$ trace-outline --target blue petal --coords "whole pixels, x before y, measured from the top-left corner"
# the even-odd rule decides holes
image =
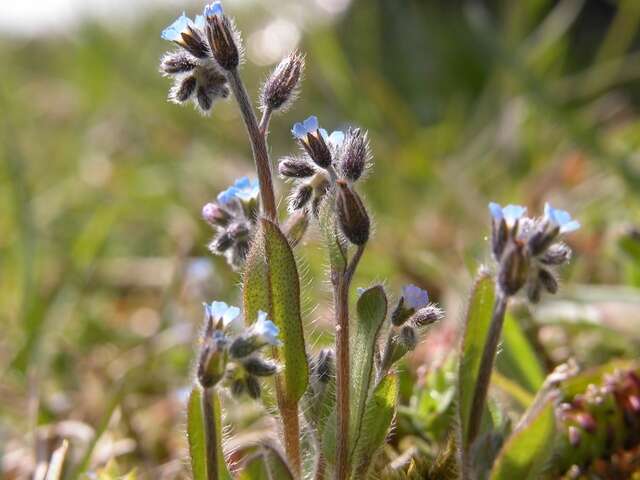
[[[577,221],[573,220],[569,212],[562,210],[553,208],[549,203],[546,203],[544,209],[545,215],[548,219],[559,227],[561,233],[567,233],[572,232],[580,228],[581,224]]]
[[[220,16],[224,14],[223,8],[221,3],[220,1],[216,1],[211,4],[206,6],[205,5],[204,14],[204,15],[208,17],[209,16],[219,15]]]
[[[343,132],[341,131],[334,131],[329,137],[329,142],[335,146],[338,146],[342,144],[344,140],[345,136]]]
[[[307,133],[314,132],[318,130],[319,128],[319,124],[317,116],[310,116],[303,122],[304,128],[305,128]]]
[[[328,132],[323,128],[318,129],[318,130],[325,141],[329,141],[329,137]]]
[[[219,318],[223,317],[223,316],[229,308],[229,307],[225,302],[215,301],[211,303],[209,311],[214,318]]]
[[[196,15],[194,23],[194,25],[198,28],[202,30],[205,28],[205,17],[202,15]]]
[[[521,218],[526,212],[527,208],[522,206],[516,205],[508,205],[502,209],[504,218],[507,223],[511,223]]]
[[[416,309],[422,308],[428,304],[429,301],[428,292],[414,285],[407,285],[403,287],[403,296],[405,304],[411,308]]]
[[[301,138],[305,137],[307,133],[306,129],[302,123],[299,122],[294,124],[292,129],[292,133],[295,137],[300,139]]]
[[[491,215],[495,220],[500,221],[503,219],[503,212],[502,207],[498,203],[492,202],[488,205]]]
[[[162,39],[170,41],[175,41],[181,39],[181,34],[191,22],[184,12],[183,12],[181,16],[177,18],[174,22],[162,31],[161,36]]]
[[[246,176],[245,176],[238,179],[234,182],[234,186],[238,189],[244,189],[250,187],[251,183],[248,177]]]

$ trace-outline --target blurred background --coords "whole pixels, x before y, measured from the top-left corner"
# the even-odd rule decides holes
[[[383,280],[393,295],[408,281],[425,288],[447,310],[447,318],[427,339],[406,368],[409,379],[445,362],[455,345],[470,284],[480,265],[489,263],[487,202],[522,203],[538,214],[547,200],[577,216],[584,228],[569,238],[576,257],[563,273],[561,294],[532,309],[521,307],[521,333],[546,368],[572,356],[585,366],[636,353],[640,345],[640,231],[637,227],[640,202],[640,118],[640,3],[636,0],[279,0],[225,0],[226,11],[236,17],[246,43],[245,80],[254,97],[269,69],[294,47],[307,53],[307,71],[300,100],[285,114],[272,120],[270,141],[273,160],[297,149],[289,132],[291,124],[315,113],[329,130],[355,125],[369,129],[376,167],[362,188],[377,228],[356,279],[356,287]],[[76,469],[98,468],[114,457],[125,470],[136,467],[141,478],[186,476],[183,404],[191,373],[193,350],[202,319],[201,302],[218,299],[239,305],[238,276],[205,248],[212,232],[200,218],[200,208],[240,175],[253,175],[253,162],[235,103],[218,103],[210,119],[165,101],[170,83],[158,74],[158,58],[171,47],[159,34],[183,9],[192,17],[203,5],[175,0],[48,0],[44,2],[4,0],[0,14],[0,404],[0,471],[3,478],[27,478],[61,437],[70,437]],[[324,253],[314,230],[298,251],[305,280],[304,291],[310,346],[322,345],[331,329]],[[520,375],[505,365],[505,383]],[[277,190],[286,195],[288,186],[278,180]]]

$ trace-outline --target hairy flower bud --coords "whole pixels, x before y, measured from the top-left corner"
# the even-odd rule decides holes
[[[256,377],[250,375],[246,377],[245,381],[248,393],[251,398],[255,399],[259,399],[261,394],[261,389],[260,384]]]
[[[211,52],[218,65],[224,70],[229,71],[234,70],[239,64],[240,58],[240,54],[238,45],[239,41],[238,35],[230,19],[224,14],[220,2],[217,1],[206,7],[204,13],[206,20],[206,32]]]
[[[202,387],[207,388],[214,386],[223,378],[227,363],[227,352],[226,348],[227,342],[226,338],[221,331],[213,330],[211,323],[207,328],[200,354],[197,373],[198,380]]]
[[[529,269],[529,259],[523,245],[513,242],[508,244],[507,248],[503,254],[499,267],[498,283],[503,293],[509,296],[515,295],[522,287],[526,282]]]
[[[391,318],[392,324],[396,326],[400,326],[404,324],[411,316],[415,311],[415,309],[405,306],[404,296],[399,299],[399,300],[397,305],[392,314]]]
[[[406,325],[401,328],[398,341],[398,346],[402,349],[406,349],[406,351],[410,351],[414,350],[418,343],[418,336],[416,330],[410,326]]]
[[[442,318],[443,314],[442,310],[438,306],[431,304],[418,310],[413,314],[409,320],[410,324],[417,328],[423,328],[428,326],[438,321]]]
[[[341,175],[348,180],[354,182],[358,180],[361,176],[369,159],[370,155],[367,135],[359,129],[353,129],[348,132],[343,148],[341,157],[340,170]]]
[[[309,215],[307,209],[300,209],[293,213],[287,220],[283,226],[283,230],[291,246],[294,247],[302,240],[309,226]]]
[[[316,169],[309,162],[304,159],[295,157],[286,157],[280,161],[278,168],[279,173],[282,177],[293,178],[305,178],[313,176],[316,172]]]
[[[228,211],[216,203],[207,203],[202,209],[202,216],[204,220],[208,223],[213,226],[224,227],[228,224],[232,217],[229,211]]]
[[[229,233],[224,231],[213,239],[209,245],[209,250],[213,253],[219,254],[224,252],[228,250],[234,243],[233,239]]]
[[[261,93],[261,107],[264,111],[268,109],[275,110],[284,110],[295,100],[301,76],[303,72],[305,63],[304,56],[298,52],[295,51],[281,61],[268,78],[264,84]]]
[[[313,187],[308,184],[300,184],[292,193],[290,201],[290,206],[291,210],[295,211],[304,208],[311,199],[313,195]]]
[[[198,61],[190,54],[184,51],[178,51],[165,54],[161,60],[160,69],[163,74],[169,75],[173,75],[187,73],[193,71],[198,65]]]
[[[335,354],[333,350],[329,348],[322,349],[313,363],[312,368],[313,373],[319,382],[325,384],[329,382],[334,373],[335,367]]]
[[[539,258],[540,262],[546,265],[557,266],[561,265],[568,262],[571,258],[572,253],[570,248],[566,244],[562,243],[555,243],[550,246]]]
[[[538,276],[539,280],[544,287],[549,293],[553,294],[557,293],[558,289],[558,282],[554,275],[549,271],[545,269],[540,269]]]
[[[260,357],[253,356],[243,361],[243,365],[245,369],[249,374],[260,377],[266,377],[274,375],[277,371],[277,364],[273,362],[260,358]]]
[[[346,238],[352,243],[359,246],[363,245],[368,241],[370,230],[370,220],[365,207],[359,195],[343,180],[338,180],[337,183],[338,188],[336,194],[336,207],[339,223],[342,231]]]

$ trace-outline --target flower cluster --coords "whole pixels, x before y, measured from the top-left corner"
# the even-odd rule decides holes
[[[391,326],[381,363],[381,371],[386,372],[407,353],[415,349],[425,332],[427,327],[440,320],[443,316],[443,311],[435,304],[429,302],[428,292],[414,285],[407,285],[402,288],[402,293],[394,310],[391,315]]]
[[[208,248],[212,253],[225,256],[229,264],[235,269],[239,269],[245,260],[256,225],[259,208],[259,187],[257,179],[253,181],[246,177],[242,177],[226,190],[219,194],[216,201],[206,204],[202,210],[202,215],[205,221],[213,227],[216,233]]]
[[[292,134],[302,147],[302,154],[283,158],[279,164],[279,173],[284,178],[292,179],[295,184],[289,200],[289,207],[292,212],[309,208],[317,218],[323,200],[331,190],[336,192],[336,211],[344,234],[353,244],[360,245],[367,241],[370,229],[369,218],[362,202],[352,185],[360,179],[368,166],[371,156],[367,135],[359,129],[349,129],[346,134],[341,131],[335,131],[330,134],[320,126],[317,117],[312,116],[301,122],[293,125]]]
[[[259,398],[261,390],[258,378],[274,375],[279,370],[275,363],[261,357],[258,352],[262,348],[268,345],[279,346],[278,329],[267,317],[266,312],[259,312],[258,317],[252,325],[243,330],[241,324],[240,309],[217,301],[210,304],[204,304],[206,324],[198,363],[197,378],[203,388],[209,388],[221,383],[229,388],[234,396],[240,396],[246,392],[253,398]]]
[[[571,249],[560,240],[561,235],[575,231],[580,227],[579,223],[571,218],[568,212],[556,209],[547,203],[545,207],[544,216],[537,218],[526,217],[526,207],[514,205],[503,207],[496,203],[490,203],[489,208],[492,218],[492,253],[498,265],[498,284],[502,293],[507,296],[515,295],[524,286],[528,297],[533,302],[539,301],[542,289],[555,294],[558,286],[555,270],[560,266],[567,263],[571,257]]]
[[[229,56],[228,49],[234,50],[238,58],[240,40],[230,20],[225,16],[220,1],[206,6],[202,15],[197,15],[193,21],[184,13],[162,32],[161,37],[178,45],[179,49],[165,54],[161,61],[160,69],[163,74],[172,78],[174,82],[169,94],[169,100],[181,104],[191,100],[205,114],[209,113],[216,100],[228,97],[230,92],[225,72],[230,64],[225,59]],[[219,35],[228,39],[224,49],[219,45],[217,32],[223,32]],[[221,56],[221,50],[227,53]]]

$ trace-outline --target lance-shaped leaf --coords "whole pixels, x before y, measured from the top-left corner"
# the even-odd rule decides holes
[[[465,331],[462,346],[458,380],[458,399],[460,421],[459,425],[464,446],[468,445],[468,431],[474,392],[479,372],[481,360],[491,320],[493,306],[495,295],[495,289],[493,280],[489,274],[482,272],[477,279],[473,287],[466,314]]]
[[[308,367],[301,316],[300,301],[300,287],[297,267],[291,247],[277,225],[262,217],[253,245],[246,261],[243,290],[245,315],[249,322],[255,321],[259,310],[265,311],[280,330],[281,347],[277,349],[277,357],[284,362],[284,374],[283,390],[284,400],[289,406],[296,405],[306,390],[308,382]]]
[[[555,423],[554,406],[552,401],[548,401],[546,405],[525,425],[514,432],[504,445],[495,463],[490,476],[490,480],[509,480],[513,479],[532,480],[539,478],[546,465],[553,451],[555,435]]]
[[[354,474],[353,478],[362,479],[367,478],[367,473],[375,455],[386,439],[395,413],[399,387],[399,383],[396,374],[389,374],[380,381],[373,391],[367,403],[362,421],[360,433],[355,449],[353,458]]]
[[[351,431],[352,445],[356,444],[360,433],[361,424],[373,376],[374,356],[379,333],[387,315],[388,301],[383,287],[378,285],[365,290],[360,296],[357,303],[357,312],[358,320],[356,324],[355,332],[351,339],[351,420]]]
[[[340,273],[345,270],[347,262],[346,251],[347,247],[341,243],[341,236],[338,232],[336,222],[336,213],[332,210],[334,203],[333,193],[330,193],[321,204],[319,216],[319,224],[328,250],[329,258],[332,274],[336,273]]]
[[[207,456],[205,416],[202,408],[203,392],[199,385],[194,385],[189,398],[187,413],[187,431],[192,472],[194,480],[231,480],[232,478],[227,468],[224,458],[224,454],[222,448],[222,426],[220,402],[217,394],[213,394],[211,400],[213,404],[214,417],[215,419],[217,472],[207,476]]]

